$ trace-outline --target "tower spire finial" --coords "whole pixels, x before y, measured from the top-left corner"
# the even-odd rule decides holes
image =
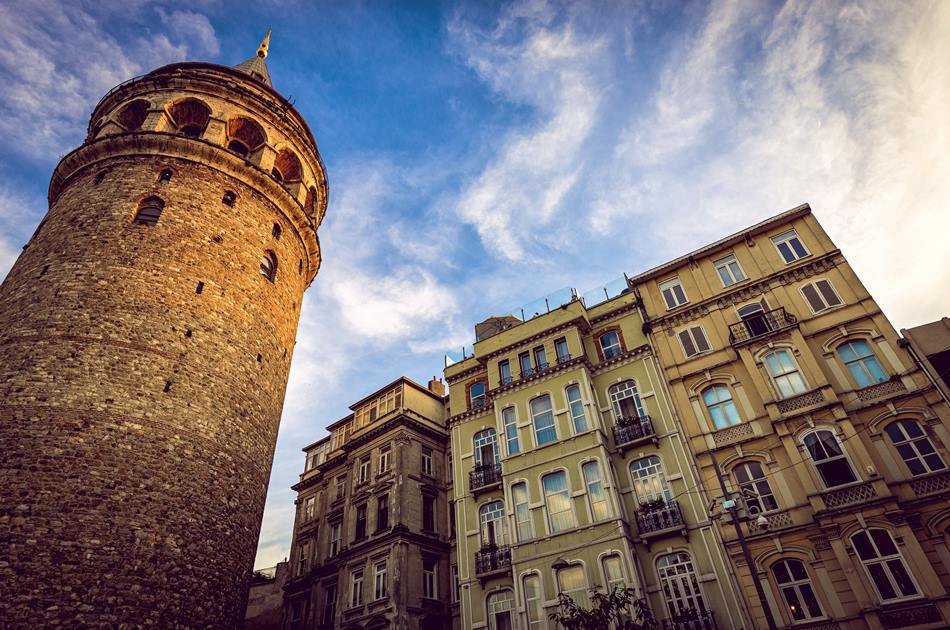
[[[267,32],[259,47],[257,51],[257,56],[263,59],[267,57],[269,45],[271,34],[272,29],[268,28]]]

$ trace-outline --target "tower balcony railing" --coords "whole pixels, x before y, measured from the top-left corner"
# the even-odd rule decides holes
[[[633,446],[656,439],[656,433],[650,416],[646,415],[644,416],[636,416],[629,418],[619,418],[613,427],[613,433],[615,444],[621,448]]]
[[[495,574],[507,572],[511,570],[511,550],[509,545],[487,545],[478,550],[475,555],[475,562],[476,576],[484,578]]]
[[[764,311],[729,326],[729,339],[731,345],[739,345],[777,333],[797,325],[797,317],[787,312],[783,306],[769,311]]]
[[[662,536],[673,532],[687,529],[680,506],[677,501],[660,499],[640,505],[636,514],[636,520],[640,538],[645,539]]]
[[[469,473],[470,491],[474,494],[487,491],[496,487],[500,487],[502,478],[502,470],[500,464],[479,464]]]

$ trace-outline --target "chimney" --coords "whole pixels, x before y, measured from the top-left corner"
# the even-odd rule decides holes
[[[430,391],[439,396],[443,398],[446,394],[445,386],[441,379],[433,376],[431,380],[429,381],[427,386]]]

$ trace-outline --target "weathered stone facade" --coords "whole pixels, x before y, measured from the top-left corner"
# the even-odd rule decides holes
[[[326,207],[326,179],[313,136],[298,113],[260,76],[212,64],[182,63],[162,68],[115,88],[96,106],[86,143],[62,159],[51,180],[49,212],[0,288],[0,487],[0,619],[13,626],[150,624],[164,626],[236,627],[242,619],[303,294],[321,264],[316,229]],[[143,209],[159,207],[157,221],[149,225]],[[265,255],[276,268],[269,279],[261,261]]]

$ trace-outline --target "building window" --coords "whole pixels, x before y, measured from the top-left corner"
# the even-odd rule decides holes
[[[314,516],[315,510],[315,496],[305,498],[303,505],[303,521],[310,521]]]
[[[626,580],[624,575],[622,558],[618,555],[615,554],[606,556],[602,560],[602,566],[608,595],[617,588],[624,589],[626,586]]]
[[[451,595],[452,599],[452,603],[457,603],[460,599],[460,589],[461,585],[460,582],[458,565],[453,563],[452,568],[452,572],[453,586]]]
[[[422,500],[422,530],[428,532],[435,532],[435,500],[433,496],[423,495]]]
[[[882,602],[889,602],[919,595],[919,591],[907,567],[901,554],[889,532],[883,529],[873,528],[851,535],[852,545],[873,584]]]
[[[494,428],[489,428],[478,432],[473,436],[475,466],[490,466],[498,463],[499,459],[496,446],[496,433]]]
[[[514,407],[507,407],[502,412],[502,416],[505,434],[507,452],[509,456],[520,453],[520,443],[516,418],[516,412]]]
[[[530,574],[523,577],[523,589],[525,601],[525,608],[527,616],[529,629],[534,628],[544,628],[546,619],[544,614],[540,580],[538,574]]]
[[[611,512],[607,495],[604,487],[599,464],[596,460],[583,464],[582,471],[587,491],[587,497],[593,523],[604,520],[611,516]]]
[[[663,473],[660,457],[656,456],[650,456],[634,460],[629,464],[635,497],[640,505],[660,500],[669,503],[672,499],[672,493]]]
[[[746,495],[745,502],[750,515],[771,511],[778,509],[777,502],[771,489],[766,475],[761,466],[758,462],[744,462],[737,465],[732,471],[740,490]]]
[[[543,346],[539,346],[535,348],[534,347],[533,352],[536,370],[540,371],[546,369],[548,366],[546,359],[546,355],[545,350]]]
[[[359,460],[358,468],[356,478],[356,486],[362,485],[368,482],[370,473],[371,459],[369,455],[366,455]]]
[[[521,378],[526,378],[531,376],[534,374],[534,370],[532,369],[530,355],[527,351],[519,354],[519,366],[521,374]]]
[[[567,340],[563,337],[554,340],[554,345],[558,364],[564,363],[570,359],[570,354]]]
[[[382,494],[377,499],[377,532],[388,529],[389,527],[389,499],[388,494]]]
[[[488,616],[489,626],[488,630],[510,630],[515,627],[512,612],[514,608],[514,598],[512,589],[503,589],[489,594],[486,601]]]
[[[604,360],[609,360],[622,354],[623,350],[618,330],[612,330],[604,333],[599,336],[598,340]]]
[[[910,472],[914,476],[945,469],[946,465],[935,449],[932,442],[918,423],[908,420],[899,420],[888,425],[884,430],[907,466]]]
[[[227,206],[232,207],[236,200],[236,194],[231,191],[226,191],[222,198],[222,203]]]
[[[609,394],[616,423],[622,420],[630,420],[646,416],[641,400],[638,393],[636,382],[632,380],[627,380],[612,386],[609,390]]]
[[[664,555],[657,559],[656,564],[662,590],[670,617],[677,617],[690,611],[699,612],[707,611],[689,553],[680,551]]]
[[[289,630],[297,630],[301,628],[303,619],[306,602],[303,599],[292,601],[289,614],[288,625]]]
[[[158,180],[158,184],[164,184],[169,183],[171,179],[173,174],[172,170],[168,168],[161,170]]]
[[[356,569],[351,574],[351,589],[350,606],[353,607],[361,606],[363,602],[363,569]]]
[[[536,445],[539,446],[556,441],[557,435],[555,424],[555,420],[549,395],[544,395],[531,400],[529,404],[531,411],[534,428]]]
[[[380,448],[378,463],[378,474],[384,474],[390,470],[391,462],[391,447],[387,445]]]
[[[859,389],[865,387],[888,380],[888,376],[881,367],[869,344],[863,340],[852,340],[837,346],[837,353],[849,370]]]
[[[807,621],[825,617],[818,601],[804,565],[801,561],[793,559],[784,559],[777,562],[772,568],[772,572],[784,600],[790,616],[793,622]]]
[[[438,593],[436,575],[436,570],[437,562],[432,559],[423,559],[423,570],[422,574],[423,580],[423,597],[430,599],[438,599]]]
[[[282,228],[278,223],[274,223],[272,227],[272,235],[274,239],[280,239],[282,232]]]
[[[717,430],[741,423],[741,421],[728,387],[721,384],[715,384],[702,391],[702,397],[714,425]]]
[[[339,554],[341,550],[342,534],[342,527],[340,522],[330,523],[330,533],[329,556],[333,557]]]
[[[833,288],[829,281],[822,279],[802,286],[801,291],[805,299],[812,311],[816,314],[828,309],[841,305],[842,301]]]
[[[799,371],[790,351],[786,349],[780,349],[767,354],[763,359],[780,398],[787,398],[806,391],[807,386]]]
[[[178,133],[187,137],[197,138],[202,136],[210,120],[211,110],[204,102],[193,98],[187,98],[174,103],[167,112],[175,126]]]
[[[299,545],[298,549],[297,568],[296,575],[300,576],[305,574],[309,569],[310,545],[310,541],[305,541]]]
[[[575,384],[567,387],[565,391],[572,420],[574,432],[575,434],[585,432],[590,429],[587,419],[583,403],[582,404],[580,387]]]
[[[483,381],[479,381],[470,385],[469,390],[470,409],[481,409],[485,407],[487,401],[486,390],[486,386]]]
[[[678,276],[658,284],[668,310],[675,308],[688,302],[688,301]]]
[[[575,564],[570,566],[557,570],[557,583],[559,594],[563,594],[569,597],[581,608],[587,608],[589,603],[588,588],[587,581],[583,565],[579,564]]]
[[[516,528],[517,539],[522,542],[533,538],[533,532],[527,486],[525,482],[519,482],[511,486],[512,501],[514,506],[514,513]]]
[[[356,507],[355,538],[356,541],[362,540],[366,537],[367,525],[367,504],[362,504]]]
[[[482,548],[483,547],[491,548],[499,545],[503,545],[507,544],[507,538],[505,514],[505,507],[503,501],[497,500],[479,507],[479,523]]]
[[[498,366],[499,368],[499,377],[501,385],[506,385],[511,383],[513,379],[512,378],[510,363],[507,359],[499,362]]]
[[[422,447],[422,470],[423,474],[431,476],[433,473],[433,453],[431,448],[426,447]]]
[[[689,358],[702,353],[708,352],[711,348],[706,337],[704,330],[701,326],[691,326],[679,332],[678,337],[682,346],[685,358]]]
[[[723,258],[714,261],[714,265],[718,273],[723,286],[723,288],[747,279],[734,254],[731,254]]]
[[[337,594],[338,586],[334,583],[327,586],[324,595],[324,603],[322,619],[323,625],[330,627],[334,624],[336,615]]]
[[[335,479],[335,488],[336,486],[335,499],[338,500],[344,498],[345,494],[345,490],[346,480],[345,476],[337,476]]]
[[[819,430],[808,434],[803,438],[803,442],[826,488],[831,488],[857,481],[857,478],[836,436],[830,430]]]
[[[150,227],[156,225],[163,210],[164,206],[164,202],[160,198],[152,196],[147,198],[140,203],[133,221],[134,223],[148,226]]]
[[[542,484],[549,525],[549,531],[553,534],[576,527],[576,521],[574,516],[573,505],[568,484],[567,476],[564,470],[546,475],[542,479]]]
[[[270,251],[266,251],[260,260],[260,266],[259,270],[261,275],[269,281],[274,282],[276,277],[277,269],[277,259],[275,254]]]
[[[809,255],[794,229],[790,230],[779,235],[772,237],[772,241],[775,246],[786,263],[791,263]]]
[[[374,600],[379,600],[387,597],[387,561],[381,561],[374,564]]]

